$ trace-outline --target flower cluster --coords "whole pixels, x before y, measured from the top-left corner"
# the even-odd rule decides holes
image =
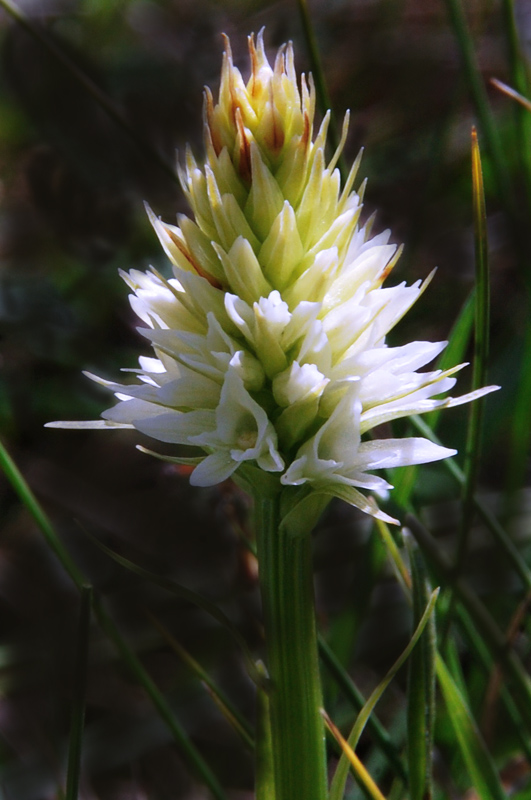
[[[455,454],[423,438],[382,439],[366,437],[374,427],[398,418],[472,400],[495,386],[457,398],[435,399],[453,387],[458,369],[417,372],[441,353],[446,343],[414,342],[398,347],[387,347],[386,336],[419,297],[428,282],[382,287],[399,255],[386,233],[370,238],[370,224],[360,225],[361,193],[353,190],[359,158],[342,186],[337,163],[349,128],[346,115],[340,146],[328,163],[325,154],[329,113],[313,138],[315,93],[311,78],[297,81],[291,43],[280,48],[273,66],[269,65],[261,33],[248,39],[252,73],[246,84],[233,62],[228,41],[224,55],[218,103],[206,89],[204,112],[205,163],[200,166],[189,149],[179,176],[194,217],[179,216],[177,227],[163,222],[148,213],[173,267],[173,278],[134,270],[123,276],[131,289],[131,307],[148,327],[141,329],[155,351],[156,358],[141,357],[138,385],[107,384],[120,401],[102,415],[108,427],[132,427],[158,440],[201,448],[190,482],[199,486],[210,486],[250,466],[277,475],[280,485],[340,496],[369,513],[388,519],[358,489],[381,493],[391,487],[372,470],[429,462]]]

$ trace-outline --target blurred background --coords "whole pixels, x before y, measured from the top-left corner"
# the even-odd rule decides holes
[[[247,35],[265,26],[268,52],[293,39],[298,71],[309,71],[310,60],[298,3],[241,0],[19,0],[33,33],[0,7],[0,424],[1,438],[48,514],[66,547],[173,708],[182,725],[233,800],[252,798],[253,760],[192,671],[172,649],[146,612],[155,617],[209,672],[251,721],[256,698],[240,652],[224,629],[207,614],[120,565],[97,547],[91,535],[135,564],[175,580],[219,603],[256,654],[263,652],[255,564],[246,544],[249,511],[246,499],[231,483],[207,490],[190,489],[185,473],[136,451],[135,444],[151,445],[137,433],[45,430],[47,420],[96,419],[111,398],[82,375],[83,369],[114,379],[148,350],[129,305],[119,269],[169,268],[144,212],[144,200],[169,223],[187,208],[171,170],[188,141],[201,159],[202,86],[218,87],[223,32],[230,36],[235,62],[247,76]],[[469,132],[476,123],[484,159],[492,288],[490,382],[504,385],[488,402],[480,488],[491,507],[503,513],[521,553],[528,553],[531,539],[529,480],[529,278],[531,243],[528,121],[516,103],[488,84],[492,76],[515,86],[515,45],[525,59],[531,45],[531,4],[515,0],[516,37],[508,35],[507,2],[476,0],[465,4],[469,31],[503,168],[497,164],[456,31],[455,3],[428,0],[309,0],[309,10],[333,108],[340,121],[347,107],[353,115],[345,153],[349,163],[364,146],[360,178],[368,178],[364,217],[376,210],[375,232],[390,227],[393,241],[406,246],[390,282],[414,281],[439,267],[431,287],[393,334],[393,342],[446,338],[474,284],[474,267]],[[0,479],[0,795],[7,800],[50,800],[61,797],[70,718],[79,595],[6,480]],[[96,624],[91,631],[82,795],[87,800],[195,800],[210,796],[196,779],[151,702]],[[379,541],[365,518],[340,503],[331,505],[315,537],[315,557],[319,620],[337,654],[366,693],[408,642],[410,616]],[[523,588],[479,527],[465,568],[473,586],[505,624]],[[413,501],[445,546],[452,546],[458,490],[442,466],[421,470]],[[70,70],[37,40],[40,31],[115,107],[144,145],[138,147]],[[445,445],[463,448],[467,412],[458,409],[446,414],[437,430]],[[399,680],[380,712],[400,742],[400,714],[404,685]],[[341,723],[351,719],[332,685],[325,684],[328,705]],[[513,744],[499,724],[491,745],[508,763]],[[444,747],[439,754],[449,798],[461,796],[465,788],[445,778]],[[523,659],[528,659],[526,622],[520,631]],[[470,369],[460,377],[460,394],[469,388]]]

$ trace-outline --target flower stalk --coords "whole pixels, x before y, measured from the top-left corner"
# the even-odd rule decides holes
[[[278,495],[255,497],[256,536],[269,676],[271,685],[269,698],[275,792],[275,800],[293,800],[300,797],[306,800],[326,800],[327,792],[324,726],[320,711],[322,704],[314,604],[311,536],[294,537],[285,532],[280,523],[280,504]]]

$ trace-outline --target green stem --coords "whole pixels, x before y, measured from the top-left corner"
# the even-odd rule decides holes
[[[315,620],[310,536],[294,538],[281,530],[278,495],[274,497],[257,497],[255,503],[257,546],[269,675],[271,681],[270,702],[270,714],[275,790],[275,800],[326,800],[327,792],[324,728],[320,710],[322,704]]]

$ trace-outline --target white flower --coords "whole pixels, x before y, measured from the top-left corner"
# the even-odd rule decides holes
[[[190,480],[201,487],[214,484],[253,466],[274,476],[289,509],[289,497],[300,497],[300,486],[325,495],[342,497],[367,512],[388,519],[359,489],[383,495],[392,487],[372,470],[431,462],[455,453],[421,438],[370,439],[365,436],[377,426],[401,417],[468,402],[498,387],[488,387],[458,398],[440,398],[455,385],[454,375],[463,365],[447,371],[419,371],[440,354],[446,343],[415,342],[388,348],[385,337],[421,295],[429,281],[383,287],[399,255],[387,232],[371,238],[370,225],[360,226],[361,196],[353,189],[359,157],[342,187],[336,164],[347,136],[348,114],[344,123],[341,145],[327,164],[325,150],[329,114],[313,139],[315,94],[311,78],[297,81],[291,44],[280,48],[273,66],[268,63],[261,34],[249,39],[252,72],[247,83],[233,64],[228,40],[223,62],[219,100],[216,105],[208,88],[205,95],[205,164],[199,165],[189,149],[179,176],[194,217],[179,216],[176,227],[148,214],[173,267],[173,278],[133,270],[124,277],[132,291],[131,306],[147,327],[141,329],[155,351],[155,358],[141,357],[137,385],[102,382],[116,393],[119,402],[103,414],[102,427],[132,427],[161,441],[198,447],[203,455]]]

